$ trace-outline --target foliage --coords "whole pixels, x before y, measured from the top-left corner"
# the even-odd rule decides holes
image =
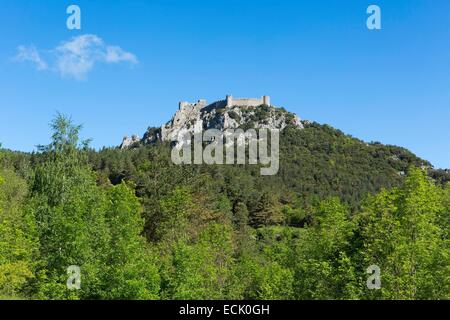
[[[449,298],[450,290],[449,284],[450,272],[449,266],[450,256],[450,247],[447,235],[449,227],[439,223],[439,219],[444,216],[448,218],[449,212],[445,205],[448,201],[448,194],[443,193],[420,169],[412,169],[402,189],[386,190],[375,196],[370,198],[361,217],[361,234],[363,238],[364,248],[361,253],[366,264],[377,264],[383,271],[383,288],[373,296],[388,299],[430,299]]]
[[[27,194],[27,189],[26,182],[9,170],[1,170],[0,173],[0,296],[9,297],[23,297],[27,292],[26,284],[34,279],[35,260],[38,248],[38,243],[36,237],[36,226],[32,215],[30,215],[25,203]]]
[[[0,150],[0,298],[31,299],[450,299],[450,238],[450,188],[448,171],[431,169],[428,163],[402,148],[360,141],[326,125],[306,122],[304,131],[288,126],[281,134],[280,171],[277,176],[260,176],[258,166],[175,166],[170,159],[170,145],[161,142],[128,150],[112,149],[92,150],[79,137],[81,126],[75,126],[67,116],[57,114],[51,125],[53,132],[51,143],[30,154]],[[378,265],[381,271],[381,290],[367,289],[367,267]],[[73,264],[81,268],[81,290],[69,290],[67,268]],[[264,106],[253,115],[255,122],[268,111]],[[149,128],[148,139],[160,133]]]

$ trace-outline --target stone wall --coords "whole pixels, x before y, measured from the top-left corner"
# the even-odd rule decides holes
[[[229,108],[235,106],[251,107],[255,107],[265,105],[271,106],[270,101],[270,96],[264,96],[260,98],[235,98],[231,95],[227,95],[225,100],[220,100],[208,105],[207,104],[206,100],[201,99],[195,103],[183,102],[185,101],[179,103],[179,110],[188,112],[197,111],[206,108],[208,109],[204,111],[209,111],[215,108]]]
[[[252,106],[254,107],[262,105],[266,105],[270,106],[270,97],[268,96],[264,96],[261,98],[235,98],[230,95],[229,94],[226,98],[227,103],[226,107],[239,106],[243,106],[247,107]]]

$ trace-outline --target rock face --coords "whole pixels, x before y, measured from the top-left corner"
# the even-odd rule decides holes
[[[145,145],[154,143],[158,141],[175,141],[180,133],[188,132],[192,133],[209,129],[217,129],[223,131],[230,129],[234,129],[241,128],[245,130],[251,128],[260,129],[262,128],[283,130],[287,125],[292,125],[303,130],[303,126],[298,116],[281,108],[277,108],[270,105],[270,97],[265,96],[260,99],[252,98],[236,99],[231,96],[227,96],[225,100],[220,100],[208,105],[205,100],[200,100],[196,103],[180,102],[179,109],[170,121],[165,125],[160,128],[149,128],[144,135],[142,140],[124,139],[121,148],[128,148],[139,142]]]
[[[121,145],[120,146],[121,149],[127,149],[133,146],[134,145],[138,144],[140,141],[139,136],[135,135],[134,135],[130,138],[127,136],[124,137]]]

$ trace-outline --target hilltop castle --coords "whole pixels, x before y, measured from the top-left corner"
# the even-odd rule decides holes
[[[179,109],[169,122],[159,128],[149,128],[141,140],[138,136],[128,137],[124,137],[121,148],[128,148],[134,145],[144,144],[150,144],[160,141],[177,141],[179,133],[193,133],[199,130],[217,129],[223,132],[228,129],[235,129],[250,124],[252,128],[276,129],[283,130],[286,126],[290,124],[302,129],[303,125],[297,116],[284,110],[273,107],[269,96],[264,96],[260,98],[235,98],[231,95],[227,95],[225,99],[208,104],[206,100],[202,99],[194,103],[184,102],[186,101],[179,102]],[[271,108],[264,108],[264,112],[260,112],[258,106],[267,106]]]
[[[179,103],[179,110],[187,111],[200,110],[206,108],[206,109],[225,108],[230,108],[234,106],[239,106],[248,107],[252,106],[255,107],[259,106],[264,105],[270,106],[270,96],[264,96],[261,98],[235,98],[231,95],[227,95],[224,100],[220,100],[208,105],[206,100],[203,99],[199,100],[195,103],[191,103],[183,101]]]

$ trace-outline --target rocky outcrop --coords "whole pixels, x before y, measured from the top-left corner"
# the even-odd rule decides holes
[[[135,135],[134,134],[131,138],[127,136],[124,137],[121,145],[120,146],[121,149],[127,149],[131,147],[140,143],[140,141],[139,136]]]
[[[235,129],[240,128],[246,130],[252,128],[259,129],[263,128],[270,129],[277,129],[282,130],[289,125],[291,125],[303,130],[303,125],[298,116],[283,109],[263,104],[259,106],[251,105],[230,105],[228,96],[228,100],[223,100],[207,105],[205,100],[200,100],[196,103],[181,102],[178,110],[170,121],[160,128],[149,128],[144,135],[142,140],[137,141],[129,138],[125,139],[121,147],[125,148],[129,147],[138,142],[144,145],[152,144],[159,141],[173,141],[177,140],[179,133],[189,132],[192,133],[203,130],[216,129],[223,131],[230,129]],[[262,101],[270,101],[268,97],[264,97]],[[234,102],[244,101],[244,99],[235,99]],[[251,101],[256,99],[246,99]]]
[[[297,116],[282,109],[271,107],[266,105],[256,106],[237,106],[222,108],[210,108],[206,107],[202,109],[191,108],[187,109],[180,109],[175,115],[161,130],[161,137],[163,141],[171,141],[175,140],[180,132],[188,131],[192,133],[198,130],[217,129],[222,131],[240,128],[246,129],[253,128],[258,129],[262,128],[283,130],[287,125],[293,125],[299,128],[303,128],[301,121]]]
[[[201,99],[198,104],[189,104],[180,108],[169,122],[161,128],[161,141],[175,141],[180,133],[189,132],[193,133],[200,130],[217,129],[222,131],[239,128],[246,129],[252,128],[259,129],[263,128],[283,130],[287,125],[292,125],[303,130],[303,125],[298,116],[283,109],[267,105],[253,106],[238,106],[240,105],[229,106],[216,102],[208,106],[203,107]]]

